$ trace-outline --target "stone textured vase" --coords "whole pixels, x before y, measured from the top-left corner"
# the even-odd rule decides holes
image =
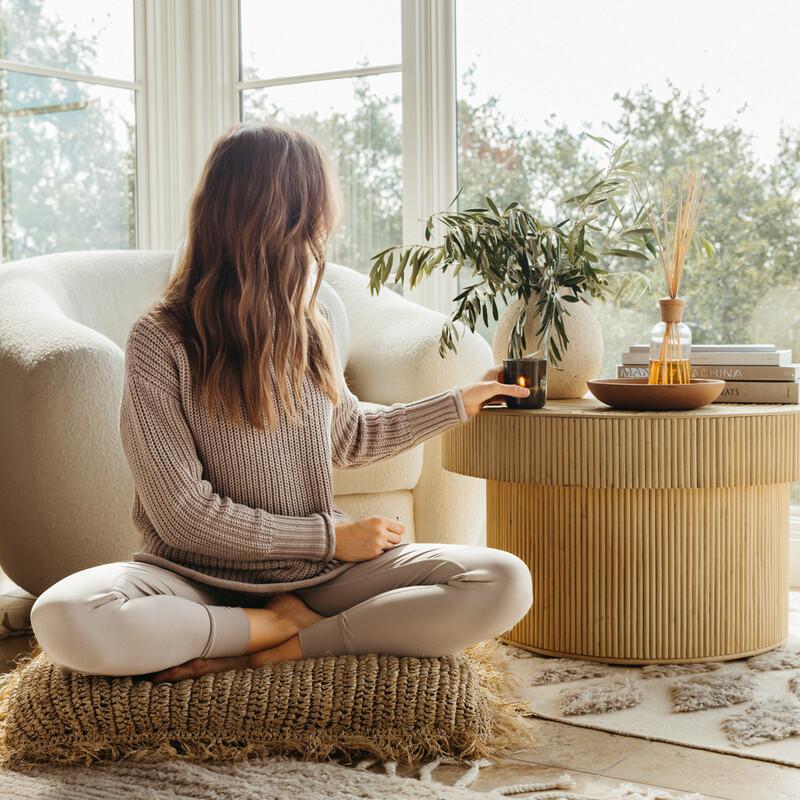
[[[557,370],[551,364],[548,372],[547,399],[571,399],[583,397],[587,391],[587,380],[595,379],[600,373],[603,355],[603,341],[601,327],[587,303],[565,303],[569,315],[564,317],[565,329],[569,343]],[[495,363],[502,363],[503,359],[508,358],[508,342],[523,301],[518,299],[509,305],[498,321],[493,338],[493,355]],[[536,340],[535,333],[541,322],[533,310],[533,301],[529,308],[525,329],[526,355],[544,348]]]

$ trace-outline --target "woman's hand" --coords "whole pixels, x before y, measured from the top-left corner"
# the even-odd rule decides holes
[[[400,542],[406,527],[399,521],[373,516],[373,517],[343,520],[335,525],[336,546],[333,557],[338,560],[353,562],[372,560]]]
[[[479,378],[477,382],[466,385],[460,389],[465,411],[470,416],[475,415],[487,403],[496,398],[501,399],[510,396],[520,398],[528,397],[531,389],[514,384],[504,384],[499,380],[502,376],[503,369],[502,365],[496,365]]]

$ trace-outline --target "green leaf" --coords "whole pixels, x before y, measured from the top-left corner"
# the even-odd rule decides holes
[[[620,236],[644,236],[652,234],[652,228],[649,226],[634,226],[636,227],[623,228],[620,232]]]
[[[626,249],[615,248],[611,248],[604,251],[606,254],[628,258],[633,258],[647,262],[649,261],[646,255],[638,251]]]
[[[382,263],[381,269],[380,282],[385,284],[391,273],[391,265],[388,260]]]
[[[614,169],[616,167],[624,149],[627,145],[628,141],[626,140],[614,150],[610,160],[610,169]]]
[[[610,149],[613,145],[611,141],[602,137],[596,136],[588,132],[585,132],[585,136],[586,136],[602,146],[607,149]]]
[[[451,202],[448,207],[452,207],[456,205],[459,198],[463,190],[463,186],[458,189],[458,190],[455,196]]]
[[[408,263],[410,255],[410,249],[406,248],[402,253],[399,264],[395,279],[397,283],[403,283],[404,277],[405,269]]]
[[[409,283],[412,288],[416,286],[418,282],[420,271],[420,253],[418,248],[415,248],[411,256],[411,274]]]

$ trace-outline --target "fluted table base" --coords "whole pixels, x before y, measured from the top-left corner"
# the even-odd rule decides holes
[[[576,400],[548,400],[544,408],[532,411],[490,407],[443,435],[443,464],[446,469],[487,480],[487,544],[519,555],[531,568],[535,599],[530,613],[509,633],[507,640],[539,653],[631,664],[728,660],[776,648],[788,634],[789,483],[800,480],[800,405],[753,405],[715,404],[694,410],[674,412],[616,410],[588,398]]]
[[[777,646],[787,635],[789,484],[699,489],[602,489],[571,486],[538,486],[489,480],[487,484],[487,544],[519,555],[531,568],[534,591],[533,608],[505,639],[537,653],[631,664],[728,660],[763,652]]]

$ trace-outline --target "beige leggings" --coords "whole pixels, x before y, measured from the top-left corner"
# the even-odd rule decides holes
[[[301,649],[305,658],[345,654],[386,653],[401,656],[441,656],[509,630],[528,610],[532,601],[531,573],[519,558],[497,549],[456,545],[403,544],[370,561],[361,562],[320,585],[295,592],[314,611],[327,618],[299,632]],[[70,575],[46,590],[37,600],[31,612],[32,626],[42,649],[65,670],[108,675],[135,675],[152,673],[200,657],[238,656],[245,653],[249,642],[249,621],[242,607],[261,607],[268,596],[235,594],[197,582],[157,566],[133,561],[105,564]]]

